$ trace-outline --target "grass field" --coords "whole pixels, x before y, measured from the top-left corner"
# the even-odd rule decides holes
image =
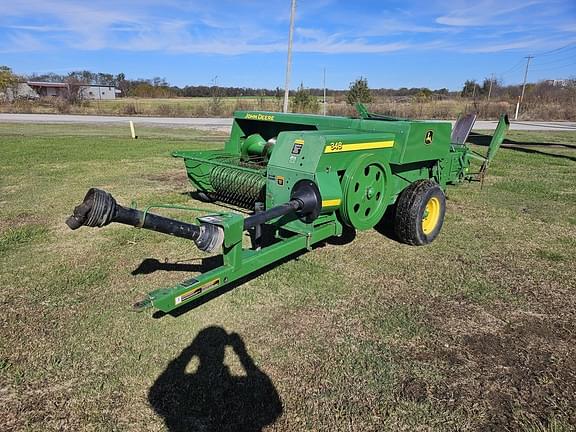
[[[274,97],[223,97],[216,100],[210,97],[148,98],[127,97],[110,100],[87,100],[79,104],[70,104],[58,99],[45,99],[37,101],[28,101],[24,100],[18,101],[13,104],[0,104],[0,112],[49,113],[65,113],[85,115],[126,115],[176,117],[230,117],[235,110],[248,110],[279,111],[282,107],[282,100]]]
[[[385,235],[386,227],[358,233],[347,241],[330,242],[289,261],[178,317],[130,313],[129,305],[151,289],[176,283],[198,269],[204,256],[187,241],[121,226],[69,231],[63,221],[91,185],[107,189],[123,204],[190,203],[189,187],[180,161],[168,156],[172,150],[211,147],[224,138],[188,129],[139,128],[140,140],[127,139],[125,128],[110,127],[0,124],[0,429],[6,431],[107,431],[210,430],[210,418],[226,426],[222,430],[328,431],[501,430],[566,431],[576,428],[576,133],[560,132],[535,133],[513,132],[492,165],[484,186],[470,184],[448,190],[447,215],[443,231],[434,243],[425,247],[406,247]]]
[[[278,111],[282,110],[282,99],[274,97],[222,97],[216,102],[212,97],[174,98],[142,98],[130,97],[99,101],[84,101],[80,104],[73,105],[58,99],[45,99],[38,101],[21,100],[11,104],[0,104],[0,112],[29,113],[61,113],[87,115],[116,115],[178,117],[231,117],[236,110]],[[456,119],[462,112],[476,112],[481,120],[496,119],[503,112],[513,112],[516,104],[506,100],[473,100],[458,97],[444,100],[409,98],[401,100],[385,97],[376,97],[368,107],[373,112],[408,118]],[[526,103],[520,113],[520,120],[576,120],[576,111],[571,103],[538,103]],[[327,97],[327,114],[332,115],[356,115],[354,107],[346,103],[345,97]],[[322,113],[322,104],[320,98],[316,107],[308,107],[316,114]],[[291,107],[291,111],[295,111],[296,107]]]

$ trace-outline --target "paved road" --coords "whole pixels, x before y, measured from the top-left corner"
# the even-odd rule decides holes
[[[187,127],[205,130],[216,130],[229,131],[232,123],[232,118],[179,118],[157,117],[123,117],[109,116],[75,115],[43,114],[12,114],[0,113],[0,122],[48,123],[67,124],[73,123],[92,124],[126,124],[131,120],[138,125],[177,127]]]
[[[177,118],[155,117],[129,117],[68,115],[48,114],[8,114],[0,113],[0,122],[56,123],[112,124],[123,123],[133,120],[135,124],[144,125],[182,127],[187,127],[207,130],[228,131],[232,123],[232,118]],[[511,130],[558,131],[576,131],[576,122],[548,122],[526,121],[512,121]],[[496,121],[477,121],[475,125],[474,129],[479,130],[488,130],[496,128]]]

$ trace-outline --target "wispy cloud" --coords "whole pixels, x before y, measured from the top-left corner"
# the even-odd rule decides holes
[[[269,0],[264,8],[262,2],[213,1],[141,0],[85,2],[66,0],[19,0],[3,10],[0,20],[0,52],[70,49],[80,51],[91,51],[103,49],[181,53],[207,53],[223,55],[282,52],[286,50],[288,1]],[[402,4],[402,8],[382,6],[370,12],[358,5],[330,0],[299,3],[295,51],[328,54],[351,53],[384,53],[400,51],[447,50],[469,53],[481,53],[528,49],[549,39],[549,35],[574,32],[576,28],[560,7],[551,16],[550,5],[563,5],[557,0],[510,1],[504,4],[496,0],[479,0],[472,4],[426,2],[415,0]],[[530,14],[538,13],[546,5],[548,29],[541,27],[534,33]],[[506,41],[502,42],[502,30],[497,30],[497,25],[507,31]]]
[[[27,33],[19,31],[15,31],[7,35],[6,39],[6,43],[0,46],[0,53],[11,53],[30,52],[39,51],[47,47],[37,38]]]
[[[50,25],[10,25],[5,27],[5,28],[13,30],[21,30],[33,32],[57,32],[68,31],[71,29],[67,29],[56,26]]]
[[[506,42],[495,44],[487,44],[483,46],[479,46],[468,48],[461,49],[464,53],[493,53],[512,50],[525,49],[538,49],[541,45],[538,40],[532,39],[519,41],[511,42]]]
[[[475,2],[470,6],[456,9],[445,15],[441,16],[436,19],[436,23],[451,26],[463,27],[474,26],[493,26],[507,24],[514,21],[510,14],[541,4],[547,3],[541,0],[534,1],[512,2],[508,2],[503,5],[502,2],[494,0],[484,0]]]

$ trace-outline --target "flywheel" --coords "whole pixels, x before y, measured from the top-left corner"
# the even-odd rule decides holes
[[[342,185],[344,202],[341,208],[341,213],[345,223],[359,230],[366,230],[375,226],[382,218],[389,203],[391,174],[390,168],[387,162],[381,160],[374,154],[365,154],[354,160],[343,176]]]

